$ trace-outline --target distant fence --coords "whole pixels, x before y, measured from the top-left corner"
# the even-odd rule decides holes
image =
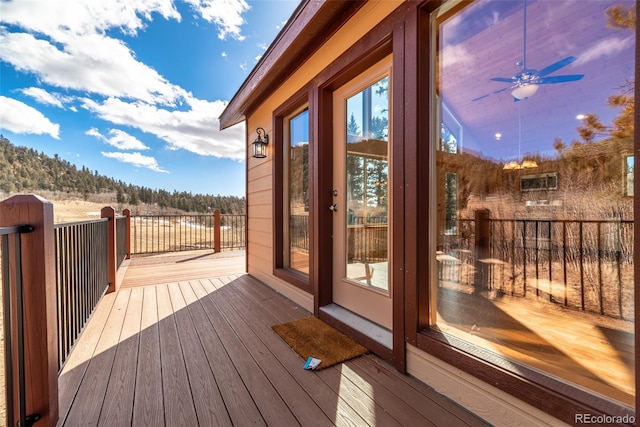
[[[479,289],[492,289],[509,295],[521,297],[532,297],[570,308],[633,321],[633,255],[634,251],[633,232],[634,223],[630,220],[558,220],[528,219],[486,219],[482,220],[472,219],[458,219],[459,227],[456,234],[442,236],[439,259],[440,265],[439,276],[441,280],[452,281]]]
[[[220,214],[218,210],[212,214],[186,215],[141,215],[131,216],[131,254],[147,254],[210,249],[218,252],[224,250],[246,248],[246,215],[238,215]]]

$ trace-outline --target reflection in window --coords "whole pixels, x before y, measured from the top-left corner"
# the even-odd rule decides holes
[[[346,252],[347,275],[349,279],[385,290],[389,290],[387,269],[388,253],[388,189],[389,171],[388,162],[389,140],[389,78],[385,77],[347,99],[346,120],[347,143],[346,148],[347,230]]]
[[[625,164],[626,191],[626,196],[633,196],[634,186],[634,156],[627,156]]]
[[[440,136],[440,149],[441,151],[455,154],[459,152],[462,144],[462,127],[451,111],[446,105],[442,105],[441,135]]]
[[[445,190],[444,188],[445,196],[445,234],[456,234],[457,229],[456,225],[457,205],[457,174],[455,173],[447,172],[445,180]]]
[[[452,153],[457,153],[458,142],[454,135],[443,122],[441,125],[441,150],[445,152]]]
[[[635,10],[634,1],[530,2],[498,0],[475,2],[453,13],[444,11],[437,22],[436,101],[441,114],[434,152],[436,164],[435,194],[437,239],[433,258],[438,271],[430,288],[435,295],[435,310],[431,310],[431,328],[478,346],[480,357],[506,357],[514,366],[523,365],[632,407],[635,402],[634,343],[633,199],[625,196],[633,196],[633,121],[635,34],[632,26],[612,19],[612,8]],[[603,40],[616,44],[616,49],[600,50]],[[626,167],[624,186],[620,181],[620,164]],[[464,132],[464,151],[458,146]]]
[[[285,266],[309,275],[309,202],[308,185],[309,123],[308,110],[304,110],[286,120],[285,157],[285,225],[284,229],[289,231],[285,235]]]

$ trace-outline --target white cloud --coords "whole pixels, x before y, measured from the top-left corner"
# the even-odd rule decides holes
[[[11,25],[0,27],[0,59],[22,72],[33,74],[42,84],[66,90],[72,95],[67,98],[36,88],[25,89],[23,93],[44,104],[65,108],[65,102],[72,100],[99,117],[117,125],[133,127],[154,135],[167,142],[169,149],[184,149],[197,154],[242,160],[245,154],[243,126],[220,132],[218,118],[226,104],[222,101],[205,101],[196,99],[186,90],[173,84],[151,67],[138,60],[134,52],[121,40],[112,37],[117,31],[134,36],[157,16],[167,19],[182,19],[174,6],[175,0],[114,0],[106,1],[84,0],[30,0],[3,2],[0,21]],[[215,24],[219,30],[218,37],[242,40],[241,27],[245,22],[242,15],[250,9],[245,0],[184,0],[204,19]],[[141,141],[130,139],[114,130],[105,136],[96,130],[91,134],[119,148],[141,150],[147,148]],[[41,115],[40,122],[48,121],[49,126],[45,132],[58,137],[58,128]],[[23,120],[23,126],[34,124],[34,120]],[[72,111],[78,111],[74,105],[67,107]]]
[[[47,134],[56,139],[59,139],[59,125],[53,123],[40,112],[34,108],[15,99],[0,96],[0,128],[5,129],[17,134]]]
[[[30,87],[22,90],[21,91],[23,94],[32,98],[37,102],[41,104],[55,106],[59,108],[65,108],[63,103],[70,102],[73,100],[71,97],[63,96],[56,93],[52,93],[48,92],[43,89],[35,87]]]
[[[180,20],[180,16],[174,6],[174,0],[138,0],[134,1],[120,0],[105,1],[85,0],[31,0],[27,1],[18,1],[2,2],[2,21],[20,26],[26,30],[48,35],[58,41],[71,35],[80,36],[93,33],[102,33],[108,29],[119,28],[125,33],[133,35],[145,27],[142,17],[148,20],[152,20],[152,14],[156,13],[166,19],[173,19]]]
[[[160,168],[155,158],[149,156],[145,156],[138,152],[131,153],[113,152],[100,152],[105,157],[112,158],[124,163],[129,163],[137,167],[141,167],[149,169],[158,172],[165,173],[169,173],[169,172]]]
[[[100,103],[90,99],[83,99],[83,107],[105,120],[120,125],[133,127],[154,135],[168,143],[168,148],[173,150],[182,149],[201,155],[241,160],[245,157],[244,136],[244,126],[220,131],[218,117],[226,106],[225,102],[219,101],[210,102],[191,98],[186,100],[191,110],[183,111],[167,110],[142,102],[127,102],[114,98],[110,98]]]
[[[149,150],[149,147],[133,136],[119,129],[110,129],[109,133],[110,137],[103,136],[96,128],[90,128],[85,134],[95,137],[120,150]]]
[[[119,0],[97,2],[93,0],[31,0],[3,2],[1,21],[17,26],[25,31],[9,32],[6,27],[0,27],[0,59],[12,64],[18,70],[35,74],[42,82],[53,86],[107,96],[114,96],[172,105],[185,95],[184,90],[170,83],[153,69],[137,60],[134,53],[121,41],[106,35],[106,30],[119,29],[128,35],[136,35],[152,18],[153,14],[158,14],[166,19],[182,19],[174,6],[174,0],[139,0],[133,1]]]
[[[96,34],[88,34],[81,37],[68,38],[62,50],[55,44],[26,33],[12,33],[0,30],[0,43],[3,47],[0,51],[0,59],[12,64],[18,70],[34,73],[45,83],[62,88],[79,90],[106,96],[114,96],[172,105],[188,93],[182,89],[171,84],[153,69],[135,59],[133,53],[122,41]]]
[[[245,37],[241,35],[241,26],[246,22],[241,15],[250,9],[250,7],[245,0],[184,0],[188,3],[195,9],[202,18],[217,25],[218,29],[218,37],[223,40],[230,36],[235,39],[242,41]]]
[[[635,35],[633,35],[623,39],[615,37],[611,37],[601,40],[579,55],[578,59],[573,64],[573,66],[582,65],[599,59],[608,56],[613,56],[624,50],[633,46],[635,39]]]
[[[465,46],[461,44],[457,45],[449,45],[444,48],[441,58],[443,58],[443,62],[442,67],[445,68],[460,64],[462,64],[471,71],[473,68],[473,56],[469,54]]]

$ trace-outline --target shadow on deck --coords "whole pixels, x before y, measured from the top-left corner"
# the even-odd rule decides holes
[[[321,371],[304,371],[303,362],[271,329],[272,325],[308,316],[308,312],[244,272],[244,253],[200,254],[168,255],[132,259],[121,290],[103,298],[60,374],[60,425],[161,426],[187,425],[191,426],[258,425],[288,426],[371,425],[485,425],[481,420],[412,378],[401,374],[388,364],[370,354]]]

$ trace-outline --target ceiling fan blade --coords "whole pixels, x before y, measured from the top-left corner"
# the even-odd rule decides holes
[[[583,78],[585,75],[579,74],[577,75],[568,75],[554,76],[546,77],[539,79],[538,84],[550,84],[568,82],[577,81]]]
[[[568,65],[577,59],[577,58],[573,56],[568,57],[563,59],[544,68],[538,72],[538,76],[544,77]]]
[[[509,83],[514,83],[514,79],[513,78],[495,77],[493,78],[488,79],[492,81],[493,81]]]
[[[471,100],[472,102],[475,101],[485,98],[491,95],[497,94],[499,93],[507,90],[511,88],[510,87],[506,87],[481,96],[473,99]]]

